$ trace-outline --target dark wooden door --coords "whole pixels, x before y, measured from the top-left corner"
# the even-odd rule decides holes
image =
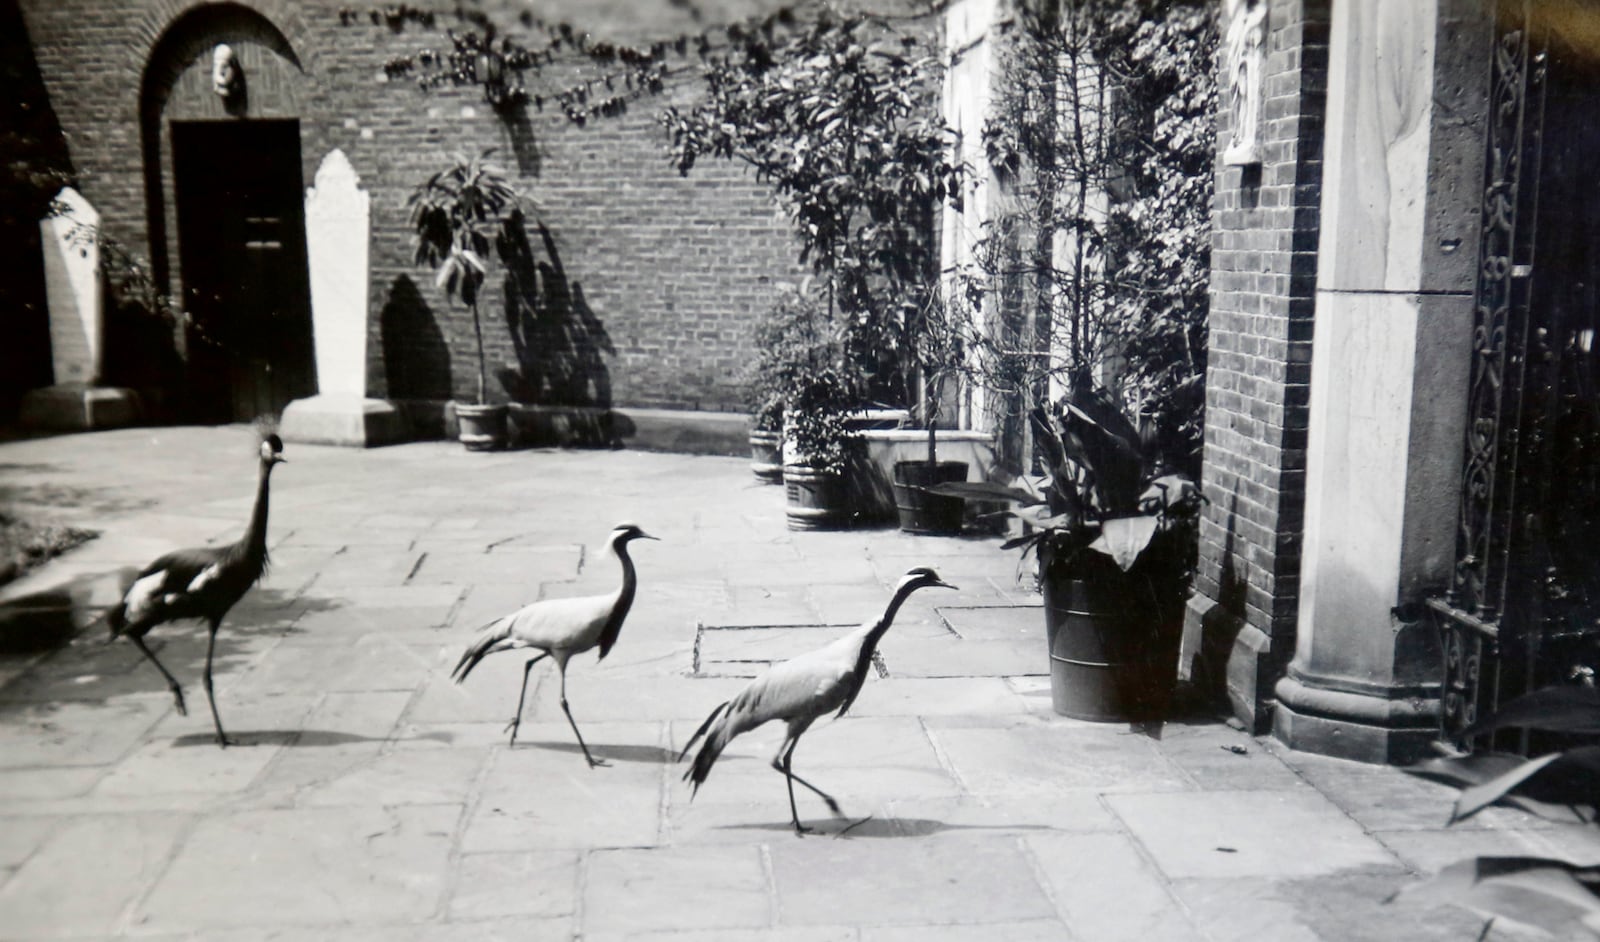
[[[196,417],[213,421],[248,421],[264,414],[278,414],[289,401],[316,393],[304,226],[299,123],[292,120],[173,122],[171,130],[184,308],[193,318],[189,341],[191,375]]]

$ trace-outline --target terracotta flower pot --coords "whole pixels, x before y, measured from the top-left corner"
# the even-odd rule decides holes
[[[507,406],[503,404],[458,404],[455,411],[459,426],[458,438],[467,450],[477,451],[498,450],[505,446],[507,439]]]
[[[968,464],[960,461],[942,461],[931,467],[925,460],[895,462],[893,490],[901,529],[907,532],[923,534],[959,534],[962,529],[965,502],[962,498],[928,494],[923,488],[943,483],[960,482],[967,480]]]
[[[749,434],[752,459],[751,468],[756,478],[764,483],[771,484],[781,484],[783,479],[783,466],[781,453],[782,435],[777,431],[752,429]]]

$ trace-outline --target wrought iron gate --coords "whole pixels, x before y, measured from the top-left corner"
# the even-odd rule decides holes
[[[1536,15],[1546,5],[1530,0],[1499,0],[1493,57],[1465,464],[1461,486],[1456,568],[1449,595],[1429,602],[1445,653],[1441,732],[1444,743],[1459,744],[1461,730],[1511,696],[1568,678],[1575,668],[1600,664],[1600,346],[1600,246],[1600,190],[1591,163],[1600,141],[1600,71]],[[1527,735],[1514,733],[1490,743],[1462,744],[1528,752]]]

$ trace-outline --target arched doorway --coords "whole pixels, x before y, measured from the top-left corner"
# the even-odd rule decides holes
[[[200,6],[176,19],[151,49],[141,89],[141,117],[151,254],[156,278],[165,282],[188,317],[181,343],[187,368],[184,417],[201,421],[244,421],[279,412],[289,401],[316,393],[304,222],[300,118],[304,72],[292,46],[272,23],[248,7],[225,3]],[[217,55],[231,55],[236,82],[224,92],[213,78]]]

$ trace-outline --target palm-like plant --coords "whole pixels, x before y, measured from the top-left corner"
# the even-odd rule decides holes
[[[520,205],[523,199],[498,166],[487,159],[495,152],[488,148],[472,159],[460,153],[452,154],[452,165],[417,185],[408,202],[416,238],[415,264],[436,268],[436,283],[450,298],[459,297],[472,313],[477,349],[477,404],[485,403],[486,366],[478,302],[487,273],[490,246],[512,211]]]

